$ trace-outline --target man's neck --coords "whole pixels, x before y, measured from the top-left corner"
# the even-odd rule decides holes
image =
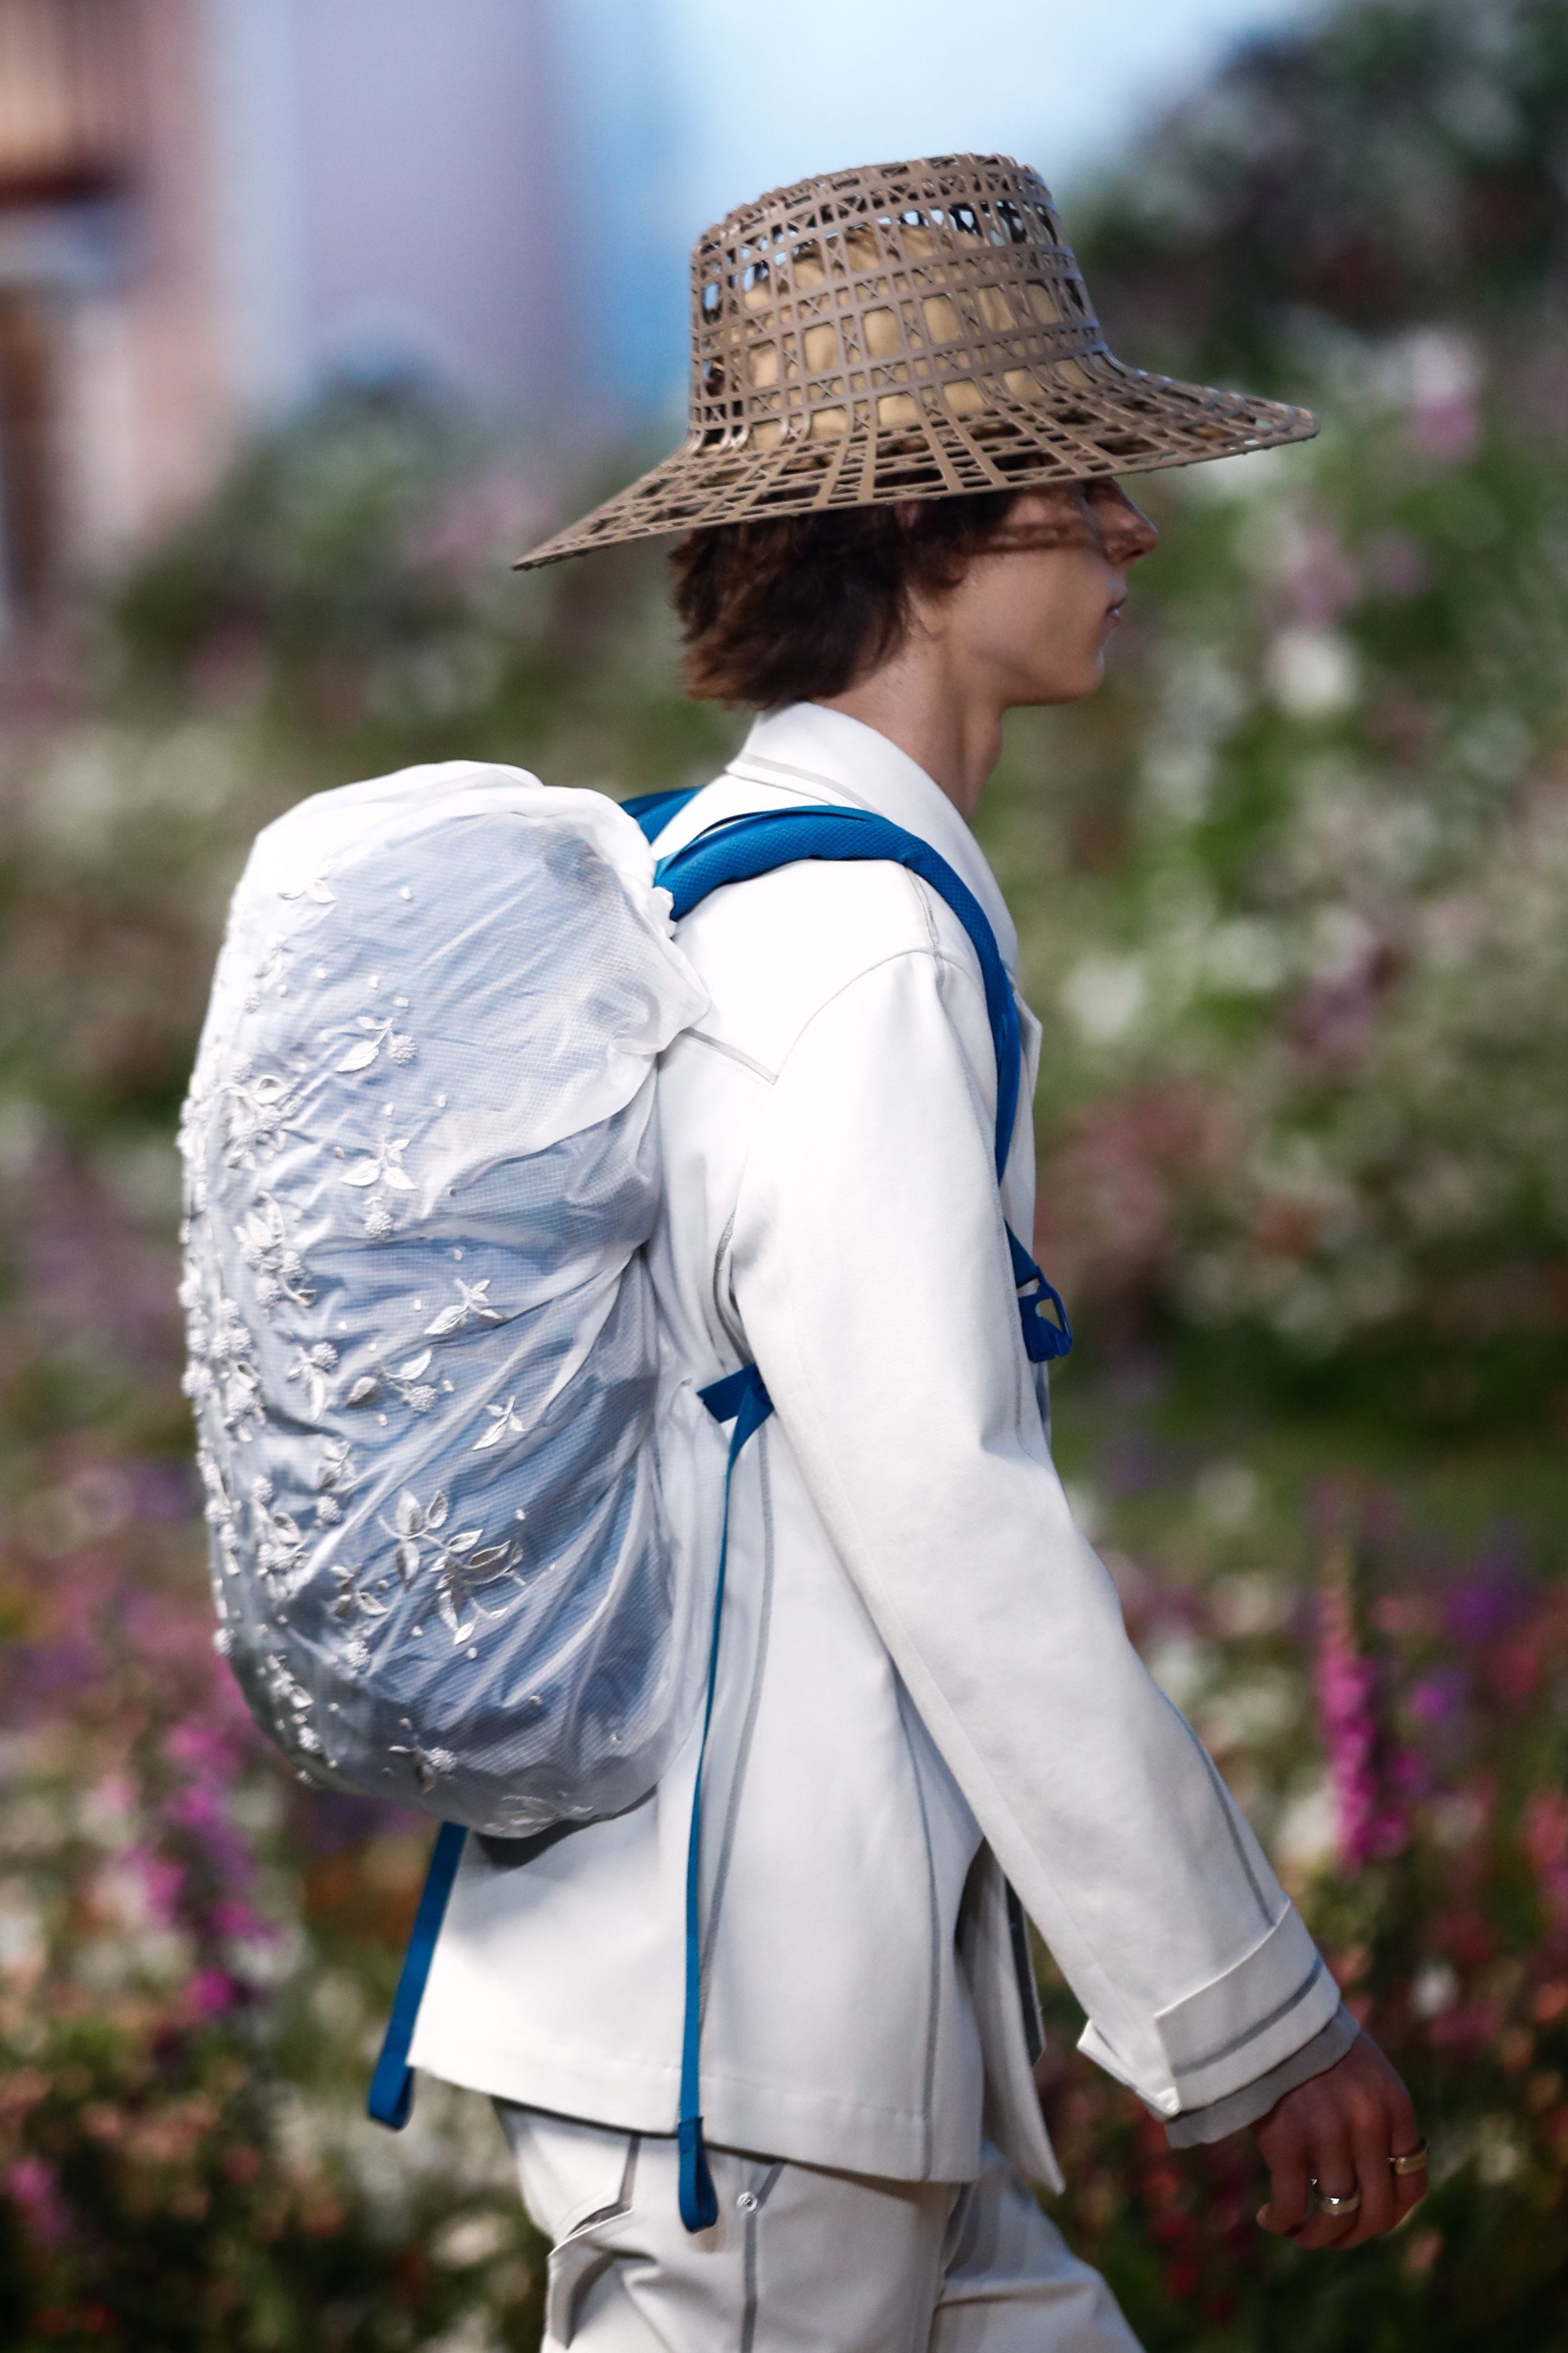
[[[969,823],[973,823],[985,785],[998,760],[1002,744],[1002,713],[991,698],[960,691],[949,672],[941,640],[917,638],[865,681],[837,696],[819,698],[824,707],[840,712],[881,733],[930,776]]]

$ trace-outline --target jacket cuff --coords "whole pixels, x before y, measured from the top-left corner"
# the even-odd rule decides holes
[[[1328,2023],[1293,2055],[1242,2088],[1205,2105],[1189,2108],[1166,2122],[1167,2141],[1174,2147],[1185,2147],[1215,2141],[1262,2119],[1285,2094],[1336,2064],[1349,2049],[1361,2030],[1342,2001]]]
[[[1155,2024],[1176,2097],[1161,2107],[1165,2116],[1211,2105],[1252,2083],[1298,2052],[1327,2024],[1341,2004],[1338,1987],[1295,1908],[1289,1905],[1257,1946],[1226,1972],[1156,2014]]]

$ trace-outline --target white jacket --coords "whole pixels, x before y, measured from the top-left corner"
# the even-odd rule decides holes
[[[1003,1222],[1032,1231],[1033,1139],[1021,1116],[1001,1198],[992,1159],[996,1074],[976,958],[958,922],[926,885],[892,865],[804,863],[713,894],[681,924],[681,944],[712,997],[710,1012],[668,1051],[659,1082],[666,1204],[651,1255],[669,1346],[663,1445],[667,1495],[687,1573],[711,1577],[726,1444],[695,1390],[754,1358],[777,1409],[740,1459],[731,1517],[731,1569],[704,1809],[703,2112],[710,2142],[894,2179],[973,2179],[984,2126],[1037,2179],[1057,2179],[1029,2080],[1029,2026],[1004,1872],[1089,2013],[1081,2045],[1166,2118],[1226,2100],[1321,2040],[1340,2005],[1335,1984],[1198,1740],[1131,1650],[1110,1578],[1073,1523],[1050,1458],[1043,1387],[1024,1356]],[[471,1839],[435,1958],[412,2052],[415,2065],[510,2100],[633,2130],[674,2129],[681,2022],[683,1874],[696,1737],[651,1799],[625,1816],[510,1851]],[[982,902],[1012,971],[1017,939],[972,833],[935,784],[882,735],[837,713],[802,704],[757,722],[741,756],[660,838],[664,853],[725,815],[830,800],[874,810],[931,841]],[[1039,1027],[1023,1015],[1032,1086]]]

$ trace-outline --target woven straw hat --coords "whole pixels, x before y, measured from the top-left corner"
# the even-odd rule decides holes
[[[614,543],[691,528],[910,499],[1014,489],[1170,468],[1312,437],[1318,419],[1302,408],[1174,381],[1129,367],[1110,354],[1047,189],[1034,172],[1003,156],[961,155],[856,169],[797,183],[735,211],[696,242],[691,259],[692,362],[689,432],[683,447],[621,493],[531,552],[516,568],[530,568]]]

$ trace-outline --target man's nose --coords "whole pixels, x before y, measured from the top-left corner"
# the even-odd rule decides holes
[[[1106,483],[1095,502],[1107,561],[1123,570],[1150,554],[1158,542],[1158,529],[1118,483]]]

